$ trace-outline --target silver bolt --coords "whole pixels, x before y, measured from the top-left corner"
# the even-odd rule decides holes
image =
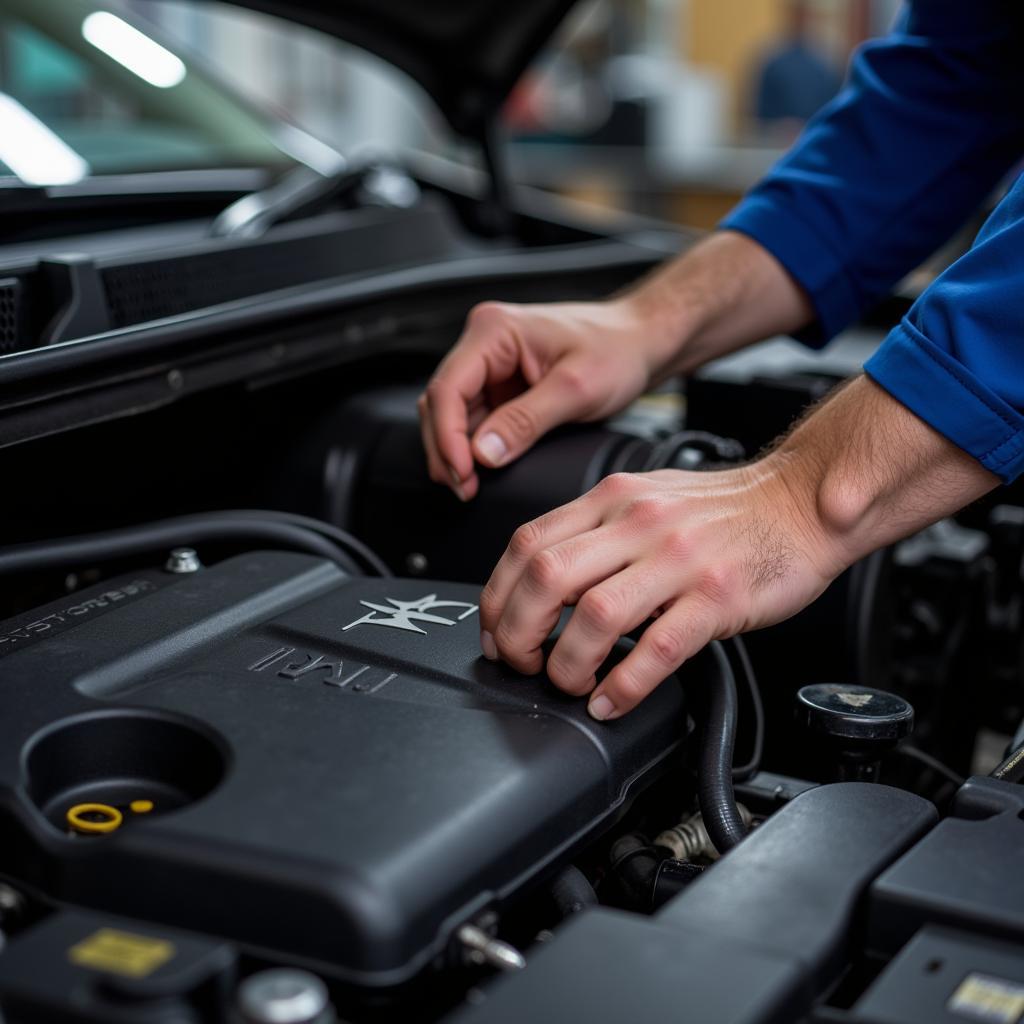
[[[320,978],[306,971],[289,968],[276,968],[262,971],[247,977],[239,987],[237,995],[238,1008],[244,1020],[250,1024],[327,1024],[333,1017],[326,986]]]
[[[196,572],[203,567],[196,551],[190,548],[176,548],[171,551],[165,566],[167,572],[178,574],[187,574]]]
[[[525,968],[526,962],[522,954],[512,946],[490,935],[476,925],[466,924],[458,930],[456,938],[463,947],[470,962],[480,965],[486,964],[501,970],[517,970]]]

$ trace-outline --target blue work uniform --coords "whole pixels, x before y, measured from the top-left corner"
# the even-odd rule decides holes
[[[916,0],[908,5],[893,33],[859,49],[843,91],[808,126],[800,141],[721,224],[744,233],[768,249],[806,291],[816,311],[816,322],[798,337],[810,345],[821,345],[854,320],[956,231],[1024,156],[1024,3],[1014,0]],[[864,367],[868,375],[918,416],[1007,482],[1024,472],[1024,179],[1018,177],[968,251],[931,284]]]

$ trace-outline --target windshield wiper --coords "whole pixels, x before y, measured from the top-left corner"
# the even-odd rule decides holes
[[[209,230],[212,236],[250,239],[261,237],[274,225],[308,216],[337,203],[348,206],[383,206],[395,208],[408,208],[416,205],[420,197],[420,188],[411,177],[397,166],[380,161],[368,161],[356,164],[346,164],[332,174],[323,175],[305,166],[295,168],[270,187],[254,192],[235,201],[217,216]]]

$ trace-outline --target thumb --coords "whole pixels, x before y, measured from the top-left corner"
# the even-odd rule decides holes
[[[562,366],[555,368],[529,389],[499,406],[476,430],[473,440],[473,452],[478,461],[492,468],[507,464],[522,455],[552,428],[579,417],[585,410],[587,399],[584,379],[570,368]]]

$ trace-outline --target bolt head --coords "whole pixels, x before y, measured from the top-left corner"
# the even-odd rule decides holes
[[[313,1024],[322,1018],[329,1005],[328,991],[322,980],[311,972],[288,968],[275,968],[258,972],[246,978],[239,987],[237,997],[239,1009],[245,1021],[255,1024]]]
[[[196,572],[203,567],[196,551],[190,548],[177,548],[171,551],[165,566],[166,571],[177,574],[186,574]]]

